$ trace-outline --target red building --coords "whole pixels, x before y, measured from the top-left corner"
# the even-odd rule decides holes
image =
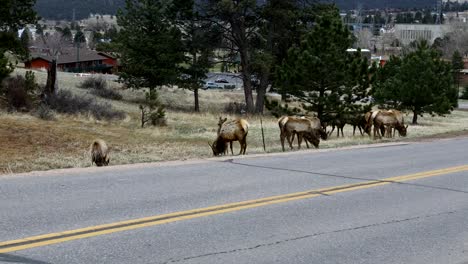
[[[74,72],[88,72],[111,73],[117,70],[118,62],[116,58],[108,54],[87,50],[71,50],[67,53],[63,54],[57,56],[57,67],[59,71]],[[33,54],[30,60],[25,62],[25,67],[29,69],[48,69],[53,59],[53,56],[37,55]]]

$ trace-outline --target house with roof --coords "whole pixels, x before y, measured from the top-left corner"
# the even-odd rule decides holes
[[[116,58],[108,53],[98,52],[86,49],[70,49],[65,52],[56,56],[57,64],[57,68],[59,71],[72,72],[84,72],[107,73],[111,73],[117,71],[118,62]],[[50,66],[54,57],[43,53],[32,53],[30,58],[25,63],[25,67],[29,69],[49,69]]]

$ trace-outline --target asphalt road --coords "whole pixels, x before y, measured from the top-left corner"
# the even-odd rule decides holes
[[[298,152],[292,154],[227,160],[211,160],[177,165],[94,168],[78,170],[37,173],[30,175],[0,176],[0,263],[23,263],[34,264],[57,263],[282,263],[445,263],[468,264],[468,137],[439,141],[345,150]],[[165,214],[184,211],[176,216],[166,216],[157,220],[147,218],[137,224],[132,222],[100,229],[93,228],[86,231],[77,229]],[[188,210],[251,200],[245,204],[236,204],[221,208],[215,207],[202,212]],[[54,233],[56,242],[51,243],[50,233]],[[55,234],[66,230],[76,230],[68,233]],[[12,250],[14,244],[24,248]],[[41,238],[30,238],[42,234],[47,235]],[[30,237],[15,243],[10,241]],[[257,199],[279,196],[265,200]],[[68,236],[77,236],[72,240]]]

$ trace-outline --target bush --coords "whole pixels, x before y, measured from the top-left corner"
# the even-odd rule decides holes
[[[143,128],[145,124],[149,122],[152,126],[166,126],[167,124],[166,117],[165,106],[160,102],[158,92],[154,89],[150,89],[146,94],[146,99],[144,104],[140,104],[139,109],[140,107],[141,113],[141,127]]]
[[[224,112],[230,114],[244,114],[248,111],[246,111],[247,108],[245,103],[229,102],[224,108]]]
[[[89,77],[83,81],[79,86],[80,88],[87,89],[97,89],[95,90],[107,89],[107,81],[102,77]]]
[[[55,116],[53,111],[52,111],[48,105],[42,104],[41,104],[36,111],[35,114],[38,118],[45,120],[55,120]]]
[[[24,111],[28,111],[32,108],[33,104],[37,98],[37,93],[40,87],[36,84],[34,73],[30,71],[27,71],[25,77],[19,75],[5,79],[0,88],[0,94],[6,102],[7,105],[10,110]]]
[[[111,104],[107,103],[98,103],[92,98],[88,96],[82,96],[74,95],[69,91],[64,90],[60,90],[52,96],[47,98],[46,101],[47,105],[52,109],[60,113],[71,114],[89,114],[93,115],[96,119],[101,120],[123,119],[125,116],[124,112],[113,109]]]
[[[91,94],[102,97],[107,99],[116,100],[122,100],[122,95],[116,91],[109,87],[108,88],[107,81],[102,77],[90,77],[86,79],[79,85],[80,88],[87,89],[91,90]]]
[[[104,98],[114,100],[122,100],[122,95],[118,92],[110,88],[106,88],[102,89],[93,89],[91,90],[91,94]]]

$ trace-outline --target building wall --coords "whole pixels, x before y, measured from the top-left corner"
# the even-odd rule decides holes
[[[50,65],[51,64],[47,61],[42,59],[35,59],[33,60],[25,63],[25,67],[31,69],[39,69],[43,68],[48,69]]]
[[[442,38],[445,34],[449,32],[450,28],[448,25],[437,25],[415,24],[395,24],[395,35],[400,41],[403,45],[407,45],[414,41],[420,40],[422,39],[427,40],[431,45],[436,38]]]

